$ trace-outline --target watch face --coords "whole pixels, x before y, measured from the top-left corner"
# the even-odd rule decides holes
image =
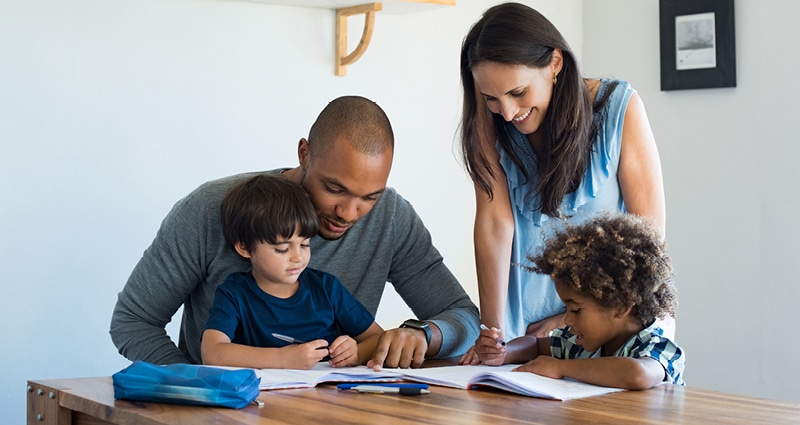
[[[407,327],[415,328],[418,329],[422,329],[428,326],[426,322],[414,319],[409,319],[404,322],[402,326]]]
[[[426,341],[427,344],[430,344],[431,340],[431,330],[429,326],[426,322],[414,319],[408,319],[399,327],[404,328],[410,328],[414,329],[421,330],[425,333]]]

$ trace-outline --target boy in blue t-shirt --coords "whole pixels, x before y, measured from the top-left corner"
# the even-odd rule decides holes
[[[517,338],[503,346],[501,332],[496,329],[483,329],[477,343],[476,350],[482,363],[492,365],[508,363],[525,363],[515,369],[558,379],[566,377],[601,386],[631,389],[646,389],[663,382],[685,385],[682,377],[685,361],[684,352],[677,344],[663,336],[663,330],[656,324],[656,319],[674,315],[678,298],[672,280],[672,265],[659,232],[636,216],[622,213],[607,213],[574,225],[568,224],[546,243],[542,254],[527,257],[535,266],[525,268],[530,271],[549,274],[552,278],[559,296],[566,306],[565,329],[556,329],[550,337],[538,338],[528,335]]]
[[[204,364],[259,368],[309,369],[327,357],[334,368],[367,363],[383,331],[363,305],[359,303],[333,275],[307,267],[310,257],[310,238],[318,233],[317,215],[307,193],[297,184],[280,176],[258,175],[232,188],[224,198],[220,210],[224,235],[227,241],[238,254],[251,262],[252,272],[232,273],[217,289],[201,343],[202,360]]]

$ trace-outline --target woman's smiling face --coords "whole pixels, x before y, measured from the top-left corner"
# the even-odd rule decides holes
[[[513,123],[521,133],[528,135],[536,132],[540,127],[548,110],[553,93],[553,78],[557,73],[552,66],[541,68],[532,68],[521,65],[510,65],[497,62],[488,61],[479,63],[472,67],[472,73],[475,83],[477,92],[482,95],[490,111],[503,117],[505,121]]]

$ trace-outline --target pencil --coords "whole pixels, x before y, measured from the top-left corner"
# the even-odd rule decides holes
[[[303,344],[307,342],[305,341],[298,340],[292,337],[277,333],[272,333],[271,335],[275,338],[289,343],[296,344]]]
[[[495,338],[496,342],[499,343],[503,346],[507,345],[506,344],[506,343],[503,339],[499,338]],[[493,329],[489,329],[486,325],[482,324],[480,324],[480,328],[484,330],[490,331]]]

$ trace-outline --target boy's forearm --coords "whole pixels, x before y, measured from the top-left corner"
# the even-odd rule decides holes
[[[559,370],[562,376],[601,386],[639,390],[648,389],[662,382],[664,378],[664,370],[659,362],[651,358],[605,357],[601,358],[579,359],[564,360],[559,362]]]
[[[505,357],[504,363],[509,364],[520,364],[532,360],[542,354],[549,354],[549,352],[544,353],[540,353],[540,345],[545,343],[544,338],[537,338],[531,335],[523,335],[525,336],[518,337],[507,343],[507,353]]]
[[[212,365],[242,367],[258,369],[273,368],[285,368],[290,367],[285,364],[279,348],[267,348],[253,347],[231,343],[217,343],[209,346],[202,345],[203,364],[208,365]]]

